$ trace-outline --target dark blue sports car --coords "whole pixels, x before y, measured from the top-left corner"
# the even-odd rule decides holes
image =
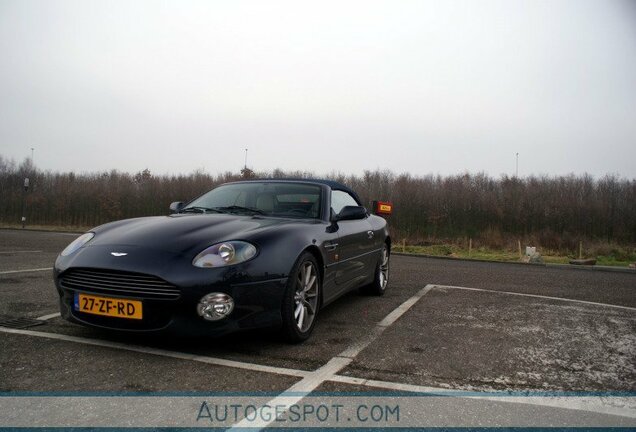
[[[170,206],[172,215],[122,220],[102,225],[82,235],[65,248],[55,262],[55,281],[60,298],[61,315],[69,321],[90,326],[127,331],[146,332],[173,330],[190,334],[218,335],[239,330],[266,327],[280,327],[289,341],[298,342],[310,337],[321,308],[351,290],[357,288],[381,296],[386,290],[389,274],[390,239],[385,219],[367,212],[354,191],[336,182],[313,180],[251,180],[224,184],[186,204],[177,201]]]

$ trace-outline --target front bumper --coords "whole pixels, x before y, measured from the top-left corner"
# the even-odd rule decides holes
[[[240,330],[281,326],[281,306],[287,282],[286,275],[258,272],[258,266],[251,263],[226,268],[210,269],[195,268],[188,262],[173,256],[158,257],[154,262],[161,265],[131,260],[95,260],[93,254],[104,256],[103,252],[94,247],[71,260],[59,258],[55,266],[55,282],[60,300],[60,310],[62,317],[72,322],[94,327],[133,332],[171,332],[196,336],[208,335],[217,336]],[[101,289],[99,283],[89,280],[69,282],[71,273],[78,270],[88,272],[115,272],[159,279],[174,288],[173,295],[164,297],[145,293],[129,287],[125,281],[119,286],[115,281],[109,285],[107,290]],[[106,297],[142,301],[143,318],[139,320],[97,315],[75,310],[74,299],[76,293],[84,293]],[[234,299],[234,309],[228,317],[218,321],[206,321],[197,314],[197,305],[202,297],[213,292],[225,293]]]
[[[56,277],[56,284],[60,298],[60,308],[61,316],[69,321],[85,325],[115,330],[139,332],[158,332],[165,331],[196,336],[210,335],[217,336],[241,330],[280,326],[282,297],[285,289],[286,279],[240,285],[220,286],[211,285],[200,291],[184,291],[180,298],[171,300],[146,299],[136,296],[106,295],[87,289],[69,289],[62,286],[60,279]],[[137,320],[97,315],[74,310],[74,296],[76,292],[86,293],[114,298],[122,298],[141,301],[143,306],[143,319]],[[196,313],[196,307],[201,297],[212,292],[221,292],[231,296],[235,303],[234,309],[228,317],[218,321],[206,321]]]

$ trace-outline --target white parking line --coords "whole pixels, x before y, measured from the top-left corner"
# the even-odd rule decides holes
[[[406,312],[422,297],[430,291],[434,287],[431,285],[427,285],[416,294],[404,302],[390,313],[381,321],[376,326],[370,330],[366,337],[351,346],[338,355],[339,357],[354,358],[365,348],[376,339],[392,324]]]
[[[453,390],[448,388],[434,387],[392,382],[373,380],[355,377],[353,376],[335,375],[329,379],[329,381],[347,384],[379,388],[390,390],[417,393],[447,394]]]
[[[389,390],[407,392],[446,395],[455,395],[462,398],[494,401],[508,403],[516,403],[570,409],[632,418],[636,418],[636,407],[634,397],[624,397],[618,396],[604,397],[582,396],[533,396],[531,392],[522,396],[500,396],[491,394],[477,395],[473,391],[466,395],[462,395],[460,390],[454,390],[447,388],[441,388],[365,379],[348,376],[335,375],[329,381],[378,388]]]
[[[439,285],[429,285],[433,288],[465,290],[485,292],[517,296],[536,298],[569,302],[579,303],[597,306],[616,308],[620,309],[636,311],[636,308],[618,305],[602,303],[558,297],[521,293],[504,291],[494,290],[475,288],[455,286]]]
[[[262,406],[281,406],[287,409],[301,400],[325,382],[330,380],[341,370],[348,366],[361,351],[374,341],[392,324],[413,306],[423,296],[433,288],[427,285],[415,295],[407,300],[391,312],[381,321],[359,342],[354,344],[330,360],[323,366],[307,376]],[[276,417],[268,421],[261,419],[254,421],[244,419],[235,424],[230,430],[250,428],[264,428],[276,421]]]
[[[103,340],[91,339],[54,333],[15,329],[0,327],[0,332],[11,334],[25,335],[35,337],[58,340],[83,344],[136,352],[193,361],[221,366],[229,367],[296,377],[305,377],[311,374],[311,372],[293,369],[269,366],[223,359],[160,349],[114,342]]]
[[[58,312],[56,313],[54,313],[46,315],[36,318],[38,320],[46,321],[47,320],[55,318],[60,316],[62,315]]]
[[[50,267],[48,268],[42,268],[30,269],[18,270],[4,271],[0,271],[0,275],[7,274],[23,273],[30,272],[36,272],[49,271],[54,269]]]
[[[0,251],[0,254],[7,254],[26,253],[40,253],[43,251],[39,250],[18,250],[14,251]]]

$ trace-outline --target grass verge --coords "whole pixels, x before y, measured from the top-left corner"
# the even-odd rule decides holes
[[[504,262],[520,262],[521,260],[518,251],[495,249],[485,247],[473,248],[470,252],[467,248],[454,244],[439,244],[423,246],[415,246],[407,245],[403,248],[401,244],[395,244],[392,251],[400,252],[467,259],[475,259]],[[599,266],[606,266],[627,267],[632,263],[636,262],[636,253],[629,254],[620,254],[619,258],[614,255],[599,255],[595,257]],[[574,254],[565,254],[553,251],[539,251],[544,262],[554,264],[568,264],[571,259],[577,258]]]

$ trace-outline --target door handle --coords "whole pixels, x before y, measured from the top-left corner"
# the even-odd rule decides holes
[[[333,251],[338,247],[338,243],[330,243],[325,245],[325,249],[329,251]]]

